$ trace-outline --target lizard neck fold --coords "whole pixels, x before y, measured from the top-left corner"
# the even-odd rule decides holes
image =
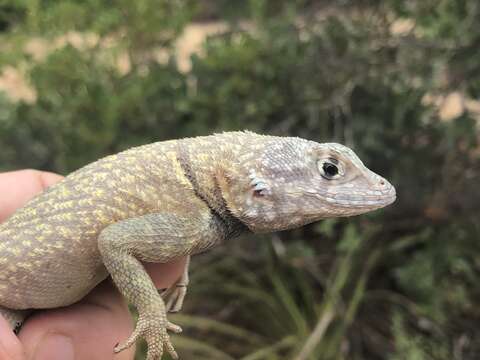
[[[224,241],[236,237],[245,232],[249,232],[248,227],[233,214],[228,207],[218,180],[219,169],[216,167],[211,167],[208,165],[218,163],[197,152],[193,153],[183,146],[178,146],[178,160],[184,174],[191,184],[196,196],[206,204],[212,215],[212,226],[218,226],[223,230],[224,236]],[[198,161],[198,157],[203,157],[204,163]],[[193,158],[196,157],[195,162]]]

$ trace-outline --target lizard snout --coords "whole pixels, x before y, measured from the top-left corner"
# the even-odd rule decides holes
[[[377,190],[375,190],[381,192],[381,197],[384,202],[384,206],[390,205],[392,203],[396,200],[396,190],[394,186],[384,178],[380,177],[377,184]]]

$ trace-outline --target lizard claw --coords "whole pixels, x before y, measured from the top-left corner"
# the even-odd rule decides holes
[[[175,350],[168,335],[167,330],[177,333],[182,331],[181,327],[170,322],[160,315],[149,312],[140,314],[135,330],[127,340],[122,344],[118,345],[114,348],[114,352],[118,353],[130,347],[141,337],[145,338],[148,346],[147,360],[160,360],[165,349],[170,355],[172,359],[178,359],[178,355]]]
[[[167,322],[167,327],[166,325],[167,330],[171,331],[177,334],[181,333],[183,331],[181,327],[177,325],[170,322]]]

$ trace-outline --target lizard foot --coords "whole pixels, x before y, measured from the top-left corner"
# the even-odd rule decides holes
[[[165,292],[164,296],[168,298],[166,305],[167,312],[173,313],[178,312],[182,309],[184,301],[187,291],[187,286],[183,284],[178,283],[169,289]]]
[[[156,314],[150,313],[142,313],[140,315],[134,331],[128,339],[122,344],[117,345],[114,349],[114,353],[118,353],[128,348],[136,342],[141,337],[145,338],[148,346],[147,360],[160,360],[165,348],[173,359],[178,359],[178,356],[172,344],[169,336],[167,330],[171,331],[175,333],[179,333],[183,330],[178,326],[166,320],[166,318]]]
[[[0,306],[0,315],[4,317],[7,321],[14,332],[14,333],[18,334],[23,323],[25,319],[31,312],[31,310],[14,310],[6,308]]]

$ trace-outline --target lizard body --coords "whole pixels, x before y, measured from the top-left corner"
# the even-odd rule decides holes
[[[0,313],[10,320],[13,328],[22,322],[27,310],[65,306],[78,301],[109,274],[122,294],[138,309],[139,317],[135,331],[127,341],[115,348],[116,353],[130,346],[141,336],[148,342],[148,359],[160,358],[165,348],[175,359],[176,355],[166,330],[179,332],[181,328],[167,321],[166,311],[180,309],[186,291],[184,287],[176,288],[166,306],[140,262],[167,262],[182,256],[194,255],[245,232],[269,232],[297,227],[323,218],[356,215],[388,205],[395,200],[395,190],[386,180],[367,169],[351,150],[339,144],[321,144],[297,138],[265,136],[247,132],[234,132],[194,138],[159,142],[134,148],[99,160],[76,171],[32,200],[0,226]],[[188,279],[186,271],[179,283],[186,286]]]

